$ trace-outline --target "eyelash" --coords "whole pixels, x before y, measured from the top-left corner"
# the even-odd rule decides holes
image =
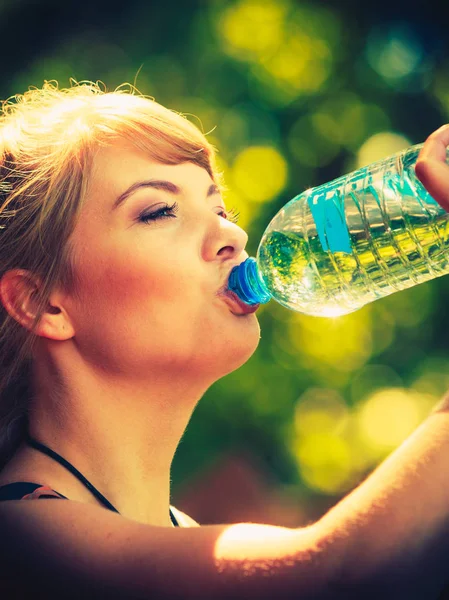
[[[174,218],[179,209],[179,205],[175,201],[171,206],[167,205],[158,209],[151,213],[142,214],[138,217],[140,221],[148,224],[152,221],[167,218]],[[216,214],[222,215],[226,215],[222,217],[230,221],[235,224],[237,224],[239,219],[240,214],[239,211],[234,208],[232,208],[226,211],[224,210]]]

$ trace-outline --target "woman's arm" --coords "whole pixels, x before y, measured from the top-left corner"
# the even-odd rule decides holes
[[[421,598],[425,600],[436,598],[449,579],[449,401],[445,398],[438,407],[413,434],[356,489],[326,514],[315,526],[316,535],[324,541],[329,552],[333,548],[342,554],[341,571],[332,575],[339,591],[348,591],[337,598],[353,597],[348,592],[363,590],[367,585],[370,593],[362,598]]]
[[[298,530],[253,524],[243,524],[182,529],[147,526],[127,519],[99,507],[65,500],[46,500],[6,502],[0,506],[0,549],[1,589],[21,590],[23,597],[33,589],[45,589],[48,594],[57,593],[64,598],[193,598],[197,600],[298,598],[302,599],[395,598],[434,598],[446,579],[449,544],[449,409],[444,408],[433,414],[361,485],[314,525]]]

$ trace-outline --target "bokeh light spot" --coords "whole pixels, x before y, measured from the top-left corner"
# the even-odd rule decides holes
[[[246,149],[239,153],[232,167],[232,179],[234,184],[253,202],[265,202],[272,199],[284,189],[287,181],[287,163],[283,156],[274,148],[266,146],[254,146]]]
[[[370,306],[363,309],[333,320],[326,318],[309,317],[302,315],[295,315],[292,319],[289,331],[290,341],[292,348],[313,360],[314,367],[324,373],[330,365],[344,372],[351,372],[363,366],[371,356],[371,319]]]
[[[334,433],[341,429],[348,415],[348,409],[342,397],[337,391],[330,388],[324,388],[310,387],[302,394],[298,400],[295,411],[295,428],[298,434],[303,435],[308,435],[318,433]]]
[[[305,482],[312,488],[322,492],[332,494],[344,491],[351,480],[352,471],[350,450],[346,441],[337,435],[329,433],[312,433],[298,439],[296,450],[298,462],[301,471],[301,475]]]
[[[360,433],[367,443],[376,449],[387,450],[392,449],[398,445],[418,426],[422,417],[420,408],[415,395],[402,388],[395,387],[378,390],[364,401],[360,408],[357,416]]]
[[[259,58],[272,52],[280,45],[283,35],[283,23],[288,4],[284,2],[253,0],[244,0],[226,8],[217,22],[217,29],[222,39],[226,44],[228,51],[240,58],[243,51],[250,55],[255,55]]]
[[[372,31],[368,38],[366,46],[366,53],[367,59],[370,65],[381,77],[392,82],[395,80],[401,79],[413,73],[419,66],[424,56],[424,51],[421,43],[418,37],[408,24],[404,23],[396,23],[381,29],[377,28]]]
[[[395,133],[386,131],[388,132],[380,132],[370,137],[360,148],[358,152],[356,168],[360,168],[378,160],[385,158],[409,147],[411,144],[410,140],[405,136]]]

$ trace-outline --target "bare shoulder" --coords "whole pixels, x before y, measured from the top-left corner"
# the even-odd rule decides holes
[[[100,507],[79,502],[48,499],[36,501],[12,501],[0,503],[0,563],[8,576],[9,586],[16,591],[14,598],[24,597],[31,591],[29,581],[36,588],[44,586],[46,591],[60,594],[65,598],[174,598],[271,598],[283,590],[297,594],[297,576],[294,555],[300,551],[298,541],[302,538],[296,530],[270,526],[248,524],[175,528],[150,526],[130,520]],[[267,580],[267,569],[271,569],[271,577]],[[16,595],[19,589],[24,595]]]
[[[11,501],[0,503],[0,563],[9,577],[9,588],[29,593],[42,586],[66,598],[142,598],[147,597],[150,591],[158,590],[158,597],[170,597],[173,576],[169,570],[170,563],[180,577],[188,577],[188,570],[194,567],[192,559],[189,564],[188,539],[182,534],[190,529],[162,527],[148,526],[131,520],[97,506],[74,501],[50,499],[31,501]],[[208,531],[198,543],[205,550],[209,542],[211,548],[219,531]]]

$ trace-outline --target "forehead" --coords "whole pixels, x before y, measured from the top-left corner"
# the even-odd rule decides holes
[[[206,187],[213,182],[208,172],[203,168],[191,162],[185,162],[174,165],[165,164],[155,160],[140,150],[125,144],[117,144],[117,145],[100,148],[94,156],[87,195],[89,199],[99,196],[110,203],[126,189],[138,181],[152,178],[165,179],[171,181],[187,191],[191,188]]]

